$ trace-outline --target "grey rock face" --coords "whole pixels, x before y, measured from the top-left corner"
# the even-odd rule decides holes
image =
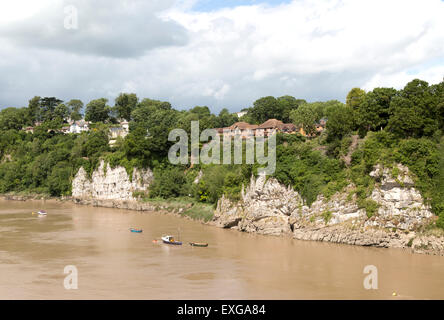
[[[393,177],[391,172],[388,168],[383,168],[379,165],[374,168],[370,175],[379,181],[379,187],[375,188],[370,198],[379,204],[378,214],[372,220],[367,222],[367,225],[391,228],[395,228],[403,230],[414,230],[419,226],[426,223],[433,215],[428,206],[424,205],[422,197],[419,191],[414,188],[414,183],[409,172],[408,168],[399,164],[396,171],[399,173],[397,177]]]
[[[290,235],[297,239],[306,240],[325,241],[365,246],[411,248],[415,250],[420,246],[425,247],[424,243],[408,243],[415,239],[415,231],[421,226],[429,223],[433,216],[429,207],[424,204],[422,197],[418,190],[414,188],[414,181],[406,166],[398,165],[394,171],[377,165],[370,174],[376,181],[376,185],[369,199],[375,201],[379,207],[377,213],[369,219],[365,210],[358,207],[355,194],[350,198],[350,193],[354,188],[353,184],[349,186],[342,192],[334,195],[328,199],[321,195],[317,199],[310,207],[305,205],[300,195],[290,187],[286,187],[273,178],[266,180],[265,177],[252,178],[248,187],[242,191],[242,197],[240,201],[234,202],[224,196],[219,200],[213,221],[216,226],[227,228],[236,228],[241,231],[272,235]],[[444,239],[434,237],[429,246],[441,252],[444,245]],[[393,177],[392,172],[397,172],[399,176]]]
[[[302,200],[297,192],[290,187],[286,187],[282,185],[275,179],[266,179],[262,176],[257,179],[252,178],[250,184],[247,189],[242,191],[242,199],[237,203],[233,203],[228,198],[223,197],[219,200],[215,214],[214,221],[216,225],[227,228],[236,226],[239,230],[249,232],[256,232],[262,234],[274,235],[291,234],[290,216],[301,206]]]

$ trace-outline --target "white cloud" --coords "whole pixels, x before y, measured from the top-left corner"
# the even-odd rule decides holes
[[[383,74],[385,73],[378,73],[374,75],[371,79],[362,86],[362,88],[368,91],[376,87],[392,87],[400,89],[406,84],[414,79],[422,79],[427,81],[430,83],[438,83],[444,80],[444,64],[420,70],[413,72],[409,72],[403,71],[391,73]]]
[[[173,21],[166,21],[160,18],[159,13],[171,6],[174,0],[97,0],[93,1],[85,0],[64,0],[56,1],[44,0],[37,11],[34,1],[29,1],[20,0],[24,8],[32,7],[19,17],[16,8],[9,0],[10,5],[3,5],[4,12],[10,13],[14,20],[0,26],[0,36],[22,47],[35,47],[45,49],[54,49],[74,53],[123,58],[140,56],[151,49],[164,46],[182,45],[186,43],[186,30]],[[74,15],[77,22],[75,27],[66,28],[66,23]],[[70,8],[73,10],[64,10]]]
[[[81,38],[85,45],[74,43],[75,50],[68,52],[59,45],[50,46],[42,45],[13,34],[0,42],[0,73],[8,75],[8,79],[0,79],[0,102],[20,103],[34,95],[56,95],[66,99],[76,97],[86,100],[103,96],[112,99],[122,90],[135,91],[139,96],[170,100],[176,107],[188,107],[207,104],[216,111],[226,106],[234,111],[250,105],[257,98],[268,95],[278,96],[288,94],[309,100],[328,99],[344,99],[348,91],[356,86],[369,90],[376,86],[402,87],[416,76],[432,83],[441,82],[444,72],[444,2],[437,0],[393,0],[389,1],[339,0],[314,1],[300,0],[273,7],[264,5],[244,6],[208,12],[194,12],[190,9],[195,0],[181,0],[174,5],[149,8],[141,6],[136,10],[124,9],[133,16],[120,15],[115,24],[108,20],[122,8],[114,6],[90,7],[90,19],[96,11],[106,18],[100,24],[113,28],[125,27],[114,35],[94,38],[86,32]],[[166,46],[157,42],[143,43],[144,39],[155,37],[150,33],[165,34],[174,39],[175,29],[188,40]],[[109,45],[105,55],[95,50],[95,57],[88,54],[93,41],[98,39],[106,44],[122,41],[123,53]],[[157,19],[160,30],[152,31],[143,29],[146,12]],[[169,30],[168,25],[177,26]]]
[[[422,1],[403,0],[383,1],[362,1],[295,1],[290,4],[272,8],[261,6],[242,7],[209,13],[196,13],[172,12],[171,16],[193,32],[194,38],[189,46],[196,49],[189,53],[197,56],[202,50],[215,58],[208,62],[216,66],[224,62],[216,57],[222,56],[231,63],[239,63],[247,65],[252,79],[261,80],[271,76],[290,72],[299,75],[326,72],[369,71],[375,68],[391,70],[398,70],[444,55],[444,3],[438,0]]]
[[[10,23],[19,21],[23,21],[29,18],[38,13],[38,12],[54,3],[54,1],[50,0],[28,1],[30,0],[16,0],[12,1],[4,1],[0,2],[0,25],[4,25]]]

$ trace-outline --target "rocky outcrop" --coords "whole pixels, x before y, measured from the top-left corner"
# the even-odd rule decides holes
[[[394,231],[380,228],[356,227],[344,225],[336,225],[323,228],[309,228],[301,230],[295,230],[294,235],[294,239],[305,240],[320,241],[354,245],[379,247],[384,248],[399,248],[406,249],[412,252],[419,253],[423,253],[437,255],[444,255],[444,238],[432,235],[417,234],[416,232],[402,232],[398,230]]]
[[[142,170],[134,169],[130,180],[127,170],[120,166],[113,168],[102,160],[98,168],[93,173],[90,180],[82,166],[77,173],[72,183],[72,196],[74,199],[93,200],[117,200],[121,201],[128,200],[137,200],[134,196],[134,192],[146,192],[150,184],[153,180],[153,175],[152,171],[148,169]]]
[[[428,206],[424,205],[422,197],[419,191],[414,188],[414,182],[407,167],[398,164],[394,169],[390,169],[377,165],[370,174],[378,182],[379,187],[374,189],[370,198],[379,204],[378,214],[368,221],[365,225],[378,226],[388,228],[394,228],[404,230],[415,230],[420,226],[425,224],[433,215]]]
[[[275,179],[266,180],[263,176],[256,179],[252,178],[250,184],[245,191],[243,189],[241,194],[242,200],[238,203],[232,203],[229,199],[222,197],[218,202],[214,220],[218,226],[227,228],[236,227],[242,231],[273,235],[290,234],[292,231],[291,227],[290,216],[301,206],[302,200],[297,192],[290,187],[286,187],[282,185]]]
[[[418,251],[430,252],[444,255],[444,238],[436,237],[423,237],[416,233],[419,228],[430,223],[433,215],[428,206],[424,204],[422,197],[418,190],[414,188],[414,183],[407,167],[399,165],[392,169],[376,166],[370,174],[375,180],[376,185],[369,199],[377,205],[377,212],[368,218],[366,210],[358,206],[356,196],[353,192],[354,186],[350,185],[343,191],[327,199],[321,195],[310,207],[305,205],[299,194],[290,187],[286,187],[273,178],[266,180],[265,177],[252,178],[249,186],[242,193],[241,201],[234,202],[224,196],[219,200],[213,221],[216,226],[227,228],[235,228],[241,231],[272,235],[288,235],[301,240],[313,240],[366,246],[408,248]]]
[[[332,226],[328,226],[321,228],[308,228],[295,230],[294,235],[294,239],[321,241],[354,245],[384,247],[404,247],[413,236],[398,232],[388,232],[382,229],[374,228],[355,228],[345,225],[336,225]]]

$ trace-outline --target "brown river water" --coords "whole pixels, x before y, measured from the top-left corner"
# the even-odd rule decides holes
[[[444,299],[444,257],[413,254],[397,249],[383,249],[304,241],[242,233],[234,230],[225,230],[166,214],[90,207],[52,201],[36,201],[20,202],[0,200],[0,299]],[[64,267],[72,264],[78,269],[78,290],[68,290],[64,289]],[[378,290],[365,290],[363,283],[366,276],[363,272],[366,265],[375,265],[378,271]],[[178,247],[152,242],[165,234],[179,234],[184,245]],[[198,248],[189,246],[188,241],[209,242],[209,248]],[[49,213],[46,217],[39,217],[31,213],[43,209]],[[130,227],[143,228],[143,233],[139,234],[129,232]]]

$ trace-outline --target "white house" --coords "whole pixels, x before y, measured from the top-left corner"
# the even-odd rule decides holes
[[[123,138],[127,136],[129,132],[129,123],[126,121],[122,121],[124,122],[120,122],[120,126],[111,127],[110,130],[110,139],[109,143],[111,146],[115,144],[118,137],[122,137]]]
[[[89,122],[88,122],[84,120],[79,120],[81,121],[76,121],[70,125],[69,133],[75,133],[80,134],[78,133],[89,131]]]

